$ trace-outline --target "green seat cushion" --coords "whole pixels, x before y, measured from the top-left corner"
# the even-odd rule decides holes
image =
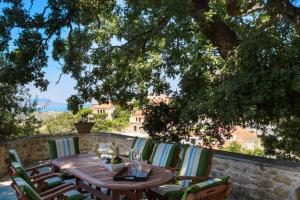
[[[185,200],[187,197],[189,193],[193,193],[201,191],[205,189],[220,185],[225,184],[228,182],[229,178],[229,176],[223,176],[225,177],[217,178],[216,178],[199,183],[193,185],[187,188],[183,195],[182,200]]]
[[[15,149],[11,149],[9,150],[8,151],[8,158],[9,158],[11,162],[18,162],[23,168],[21,161],[21,160],[18,154]]]
[[[80,200],[85,199],[86,196],[85,196],[76,190],[70,190],[72,191],[65,192],[63,195],[69,200]]]
[[[54,178],[50,178],[46,180],[45,179],[45,183],[47,184],[47,186],[49,189],[60,185],[64,183],[62,179],[59,177],[52,177]]]
[[[20,163],[16,162],[12,162],[11,164],[14,169],[16,170],[17,174],[17,176],[21,178],[28,183],[31,187],[35,189],[35,188],[30,178]]]
[[[142,138],[138,138],[136,137],[133,142],[132,147],[132,149],[134,149],[140,153],[141,153],[142,159],[144,160],[148,160],[151,154],[152,146],[152,141],[150,139]]]
[[[207,168],[209,165],[209,156],[210,152],[209,149],[197,147],[195,146],[188,146],[188,147],[184,149],[183,154],[183,159],[182,159],[179,167],[179,171],[178,175],[181,176],[205,176],[206,174]],[[179,186],[180,184],[182,188],[185,188],[189,186],[190,180],[184,180],[179,182]]]
[[[177,199],[181,199],[182,196],[184,192],[180,189],[179,185],[172,184],[168,185],[165,185],[154,188],[151,190],[161,195],[162,196],[166,197],[171,200]]]
[[[17,177],[13,178],[13,179],[18,187],[24,196],[25,195],[28,198],[26,199],[33,200],[42,200],[42,199],[34,189],[23,179],[19,177]]]
[[[178,158],[179,152],[179,146],[178,144],[162,143],[158,143],[156,144],[155,144],[151,157],[150,162],[152,165],[162,167],[174,167],[175,163]]]
[[[50,159],[53,160],[60,157],[70,156],[73,155],[78,154],[80,153],[79,146],[79,138],[77,137],[70,137],[72,138],[68,138],[53,140],[48,140],[50,156]]]

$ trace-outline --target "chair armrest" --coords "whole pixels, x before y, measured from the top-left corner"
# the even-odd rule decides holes
[[[232,182],[230,179],[228,182],[228,190],[226,192],[226,198],[232,191],[232,186],[233,188],[232,183]]]
[[[37,175],[35,174],[40,174],[39,168],[40,169],[46,167],[51,167],[51,171],[52,171],[52,167],[51,166],[53,165],[50,163],[46,163],[44,164],[43,164],[36,166],[28,168],[25,169],[26,172],[30,172],[30,176]]]
[[[72,186],[74,186],[74,184],[70,183],[66,183],[61,185],[60,185],[53,188],[52,188],[40,193],[41,196],[46,196],[51,194],[57,191],[59,191],[65,188]]]
[[[56,177],[60,177],[60,174],[56,173],[53,173],[49,174],[45,176],[40,177],[32,181],[33,184],[37,183],[37,184],[44,181],[45,180],[49,179],[50,178]]]
[[[196,183],[209,180],[209,177],[197,176],[179,176],[175,179],[180,180],[190,180],[193,182],[191,183]]]
[[[29,171],[31,171],[46,167],[50,167],[53,165],[50,163],[47,163],[39,165],[33,167],[27,168],[24,170],[28,172]]]
[[[77,189],[75,185],[70,185],[72,186],[69,186],[65,188],[64,188],[61,190],[55,192],[46,196],[41,197],[44,199],[42,200],[51,200],[57,198],[55,197],[59,197],[63,195],[63,193],[68,192],[68,191]]]
[[[42,177],[47,176],[50,174],[53,174],[53,172],[45,172],[47,173],[32,175],[34,176],[30,176],[31,179],[35,180]]]
[[[179,170],[178,168],[174,167],[164,167],[167,169],[171,170],[173,173]]]

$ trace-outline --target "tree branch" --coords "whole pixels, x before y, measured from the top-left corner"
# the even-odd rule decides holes
[[[228,57],[230,54],[239,43],[238,37],[237,36],[234,30],[231,29],[221,18],[216,15],[211,18],[213,19],[209,21],[204,19],[201,14],[205,12],[209,11],[209,0],[193,0],[192,3],[191,15],[193,16],[195,20],[199,23],[201,31],[208,39],[210,39],[214,46],[218,48],[220,55],[224,58]]]
[[[297,7],[291,4],[292,3],[288,0],[282,0],[280,1],[268,1],[267,8],[268,6],[268,12],[273,16],[278,18],[278,14],[285,20],[293,24],[299,36],[300,36],[300,8]]]

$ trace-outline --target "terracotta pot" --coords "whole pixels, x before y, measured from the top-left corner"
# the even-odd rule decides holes
[[[91,130],[94,124],[93,122],[76,122],[78,123],[74,123],[76,129],[79,134],[83,134],[90,133]]]

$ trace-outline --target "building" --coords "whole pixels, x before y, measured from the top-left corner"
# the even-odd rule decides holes
[[[164,94],[160,95],[152,95],[147,97],[147,100],[148,98],[150,104],[158,104],[162,103],[169,104],[171,100],[171,97],[168,96]]]
[[[142,109],[136,109],[136,108],[132,110],[129,122],[130,124],[129,130],[132,132],[136,133],[140,133],[145,134],[145,132],[143,128],[142,128],[145,117],[144,112]]]
[[[130,120],[130,124],[129,131],[135,133],[140,133],[144,134],[146,133],[142,127],[143,127],[143,123],[145,118],[145,114],[143,109],[139,109],[135,108],[131,113]],[[162,102],[168,104],[171,100],[172,99],[168,96],[163,94],[164,95],[152,95],[147,97],[147,100],[148,98],[150,104],[158,104]]]
[[[91,107],[93,111],[94,114],[107,114],[107,119],[112,119],[112,114],[115,109],[116,106],[112,103],[100,104],[96,103],[92,103],[92,107]]]
[[[256,145],[257,145],[260,143],[260,139],[258,137],[256,132],[252,130],[248,130],[247,128],[243,128],[239,126],[238,125],[232,133],[232,137],[225,142],[224,147],[229,146],[231,142],[236,142],[242,145],[243,148],[248,149],[254,149]]]

